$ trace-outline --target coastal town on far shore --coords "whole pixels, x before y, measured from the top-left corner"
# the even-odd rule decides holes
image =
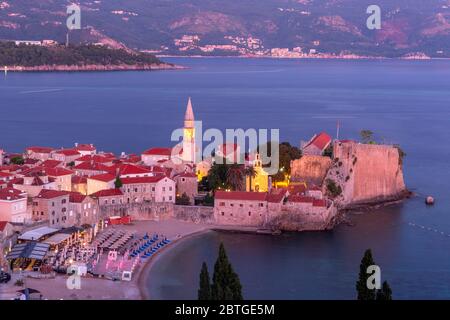
[[[23,153],[11,153],[0,149],[0,265],[2,272],[0,299],[13,299],[24,296],[18,290],[25,283],[36,290],[37,299],[135,299],[148,298],[142,289],[145,276],[142,271],[152,263],[161,251],[187,236],[208,230],[229,230],[267,234],[277,234],[284,231],[318,231],[331,229],[342,221],[345,210],[398,201],[409,195],[403,180],[402,164],[403,153],[399,146],[378,144],[370,141],[341,140],[321,131],[298,145],[299,156],[291,160],[287,167],[281,165],[276,179],[267,173],[257,150],[245,152],[246,148],[234,142],[221,143],[210,157],[196,160],[194,109],[190,97],[186,107],[181,147],[152,147],[139,154],[116,154],[100,150],[92,143],[76,143],[70,147],[57,149],[46,146],[28,146]],[[217,164],[217,158],[226,159],[231,163],[243,153],[245,160],[244,164]],[[69,283],[71,269],[81,276],[80,283]],[[218,165],[227,172],[225,177],[215,176]],[[213,178],[220,182],[210,186]],[[111,286],[117,280],[120,284]]]

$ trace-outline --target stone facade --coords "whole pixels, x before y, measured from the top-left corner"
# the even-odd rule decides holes
[[[397,199],[407,192],[403,177],[402,167],[398,150],[395,146],[384,145],[362,144],[350,141],[346,142],[338,142],[334,142],[334,162],[327,175],[326,179],[334,181],[336,185],[340,186],[343,193],[336,198],[337,204],[341,207],[350,207],[356,205],[361,205],[382,202]]]
[[[36,221],[48,220],[50,227],[58,228],[59,227],[63,228],[71,226],[68,214],[69,212],[69,192],[60,191],[52,190],[42,190],[38,196],[33,198],[32,211],[32,219]]]
[[[195,203],[195,198],[198,194],[198,182],[196,174],[192,173],[183,173],[178,175],[174,176],[174,179],[176,183],[176,191],[177,197],[181,197],[184,193],[189,197],[191,205]]]
[[[297,182],[305,182],[308,186],[311,185],[321,186],[329,168],[331,167],[332,162],[331,158],[322,156],[312,155],[303,156],[299,159],[291,161],[291,180]]]

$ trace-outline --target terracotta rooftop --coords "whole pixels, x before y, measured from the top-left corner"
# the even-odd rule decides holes
[[[167,156],[171,156],[172,150],[171,148],[151,148],[141,153],[144,155],[158,155]]]
[[[267,193],[263,192],[255,192],[233,191],[229,192],[223,191],[216,191],[215,195],[215,199],[224,200],[233,200],[254,201],[265,201],[267,197]]]
[[[26,147],[26,151],[30,151],[36,153],[43,153],[47,154],[54,150],[53,148],[47,147],[36,146],[32,146],[27,148]]]
[[[163,175],[158,175],[160,176],[144,177],[135,177],[125,178],[121,178],[122,183],[125,184],[131,184],[150,183],[156,183],[165,178],[167,177]]]
[[[100,197],[114,196],[118,196],[123,195],[122,191],[120,189],[114,188],[116,189],[107,189],[98,191],[92,194],[91,193],[91,197],[99,198]]]
[[[305,148],[311,145],[313,145],[317,147],[318,149],[323,150],[328,146],[332,139],[327,133],[323,132],[322,132],[317,135],[313,137],[313,138],[305,147]]]
[[[87,179],[89,179],[101,181],[105,182],[109,182],[115,180],[116,177],[114,175],[107,173],[103,174],[101,174],[92,176]]]
[[[64,191],[43,189],[42,189],[38,195],[37,197],[40,198],[47,199],[51,199],[63,196],[68,195],[71,193],[67,191]]]

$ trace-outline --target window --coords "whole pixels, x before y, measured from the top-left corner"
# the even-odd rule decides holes
[[[259,203],[259,207],[264,207],[264,203]]]
[[[169,191],[172,191],[172,187],[169,187]]]
[[[172,201],[172,196],[169,196],[169,201]]]
[[[221,202],[220,201],[219,206],[225,206],[225,202]]]
[[[134,192],[138,192],[138,188],[136,188],[135,187]]]
[[[52,216],[55,216],[55,211],[52,211]]]
[[[162,190],[164,193],[166,188],[164,187],[163,187]]]
[[[88,203],[88,208],[91,208],[91,203]]]
[[[152,191],[155,191],[155,187],[152,187]]]
[[[165,197],[164,198],[163,196],[162,201],[165,202]]]
[[[240,207],[243,207],[243,204],[239,204]]]
[[[53,203],[52,201],[52,207],[56,206],[55,205],[54,201]]]
[[[67,209],[64,207],[64,209],[63,207],[61,211],[63,212],[66,212]]]
[[[62,199],[61,203],[64,204],[66,203],[66,199]]]
[[[113,204],[115,204],[115,199],[112,199],[111,202]]]
[[[185,182],[185,178],[182,178],[182,182]]]
[[[221,214],[223,217],[225,213],[223,212],[221,212]]]
[[[234,207],[234,204],[232,203],[229,205],[232,207]]]
[[[249,216],[251,216],[251,212],[249,210],[248,215]]]

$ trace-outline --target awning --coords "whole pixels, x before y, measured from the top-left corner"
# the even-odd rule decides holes
[[[47,253],[51,245],[45,243],[31,242],[26,242],[28,243],[23,243],[15,245],[6,257],[7,259],[28,258],[40,260],[43,260]]]
[[[48,227],[41,227],[36,229],[28,231],[22,234],[18,239],[21,240],[27,240],[36,241],[47,235],[49,235],[55,233],[59,231],[59,229],[56,229]]]
[[[60,233],[56,233],[58,234],[55,234],[44,241],[42,242],[51,245],[57,245],[65,241],[70,238],[71,238],[71,234]]]

